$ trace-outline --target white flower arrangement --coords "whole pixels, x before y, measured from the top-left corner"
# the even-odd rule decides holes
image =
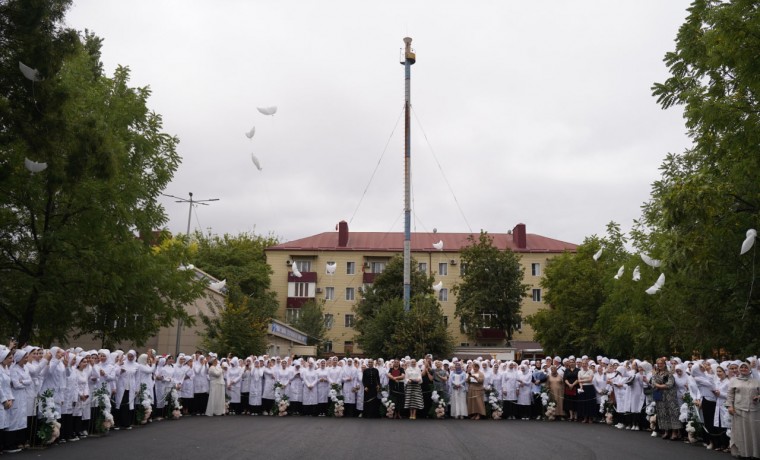
[[[275,403],[275,407],[274,414],[281,416],[286,416],[289,405],[289,399],[287,395],[281,394],[284,387],[281,383],[275,381],[274,387]]]
[[[545,413],[546,418],[551,421],[555,420],[556,416],[556,403],[552,402],[549,402],[547,406]]]
[[[167,394],[165,398],[166,404],[165,408],[168,414],[166,418],[173,419],[178,419],[182,416],[181,409],[183,408],[180,402],[179,393],[176,388],[172,388]]]
[[[94,392],[94,398],[95,406],[99,408],[100,412],[96,419],[95,430],[98,433],[102,434],[107,433],[114,424],[114,419],[111,413],[112,408],[109,391],[105,383]]]
[[[54,399],[54,391],[49,389],[42,393],[40,412],[42,423],[36,434],[44,444],[52,444],[60,435],[61,424],[57,421],[61,416]]]

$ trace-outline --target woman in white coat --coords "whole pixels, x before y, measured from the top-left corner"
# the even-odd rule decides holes
[[[314,362],[313,358],[309,358],[306,369],[302,371],[303,387],[302,413],[305,415],[314,416],[318,415],[317,407],[319,402],[318,387],[319,378],[316,370],[314,366]]]
[[[208,364],[209,390],[209,398],[205,413],[206,416],[223,416],[225,413],[225,384],[223,372],[216,357],[210,357]]]
[[[468,413],[466,400],[467,394],[466,382],[467,376],[466,372],[463,370],[461,362],[457,360],[454,365],[454,370],[450,373],[451,397],[450,401],[451,405],[451,417],[458,419],[463,419],[469,415]]]
[[[341,373],[342,393],[344,397],[344,408],[345,417],[349,418],[355,416],[356,406],[356,393],[355,389],[356,387],[355,382],[356,380],[353,365],[353,359],[348,358],[343,367]]]
[[[252,415],[259,415],[262,413],[264,378],[263,366],[266,362],[260,359],[256,359],[253,363],[253,367],[250,373],[249,397],[248,404]]]
[[[323,359],[319,359],[319,366],[316,372],[318,379],[317,387],[318,395],[318,416],[326,416],[328,407],[328,402],[330,387],[329,369],[326,366],[326,361]]]
[[[240,366],[239,360],[236,356],[230,359],[230,366],[227,372],[227,395],[230,400],[230,415],[234,415],[242,413],[241,408],[241,390],[243,370]]]
[[[14,356],[14,363],[10,368],[11,382],[16,398],[14,405],[9,414],[11,417],[8,430],[14,438],[14,442],[19,448],[24,447],[28,440],[27,431],[28,422],[27,415],[29,402],[27,392],[34,391],[33,381],[28,371],[25,367],[28,357],[28,353],[20,349],[15,351]]]
[[[127,354],[121,357],[117,367],[116,407],[118,408],[118,417],[116,417],[116,422],[119,426],[115,429],[119,428],[128,430],[132,428],[132,424],[135,416],[135,398],[136,394],[139,389],[136,378],[137,371],[136,352],[130,349]]]
[[[0,403],[2,403],[2,408],[0,408],[0,448],[6,452],[11,453],[19,452],[21,450],[14,442],[15,440],[10,437],[7,429],[9,426],[10,418],[9,414],[15,402],[15,397],[12,389],[10,371],[10,367],[13,362],[13,357],[12,350],[4,347],[0,350],[0,380]]]
[[[262,405],[263,415],[270,415],[273,408],[275,396],[274,391],[274,385],[276,381],[275,367],[276,361],[273,359],[266,363],[266,367],[262,369],[263,376]]]

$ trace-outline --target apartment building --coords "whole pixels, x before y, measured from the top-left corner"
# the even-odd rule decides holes
[[[403,254],[404,236],[402,232],[349,232],[347,223],[343,221],[336,226],[336,231],[326,232],[273,246],[266,250],[267,260],[273,271],[272,286],[280,303],[278,317],[288,323],[299,317],[301,305],[310,299],[324,300],[327,349],[335,354],[354,354],[362,353],[356,343],[353,306],[359,300],[362,288],[373,283],[392,257]],[[510,347],[503,331],[487,328],[479,330],[476,339],[461,333],[458,320],[454,315],[456,299],[451,290],[454,285],[461,282],[460,250],[469,245],[470,233],[411,233],[411,252],[420,270],[435,277],[435,283],[442,282],[442,288],[436,293],[458,350]],[[519,224],[505,233],[489,233],[495,246],[502,250],[509,249],[519,254],[525,271],[524,283],[530,286],[528,295],[523,301],[521,310],[523,318],[545,307],[540,281],[548,260],[566,251],[575,252],[577,245],[538,235],[527,233],[525,224]],[[532,330],[526,323],[513,336],[513,341],[526,344],[535,349]],[[432,245],[443,242],[441,250]]]

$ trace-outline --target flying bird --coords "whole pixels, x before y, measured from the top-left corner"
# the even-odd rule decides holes
[[[442,240],[438,240],[440,241],[436,243],[433,243],[433,247],[437,250],[442,250],[444,246],[444,244]]]
[[[226,279],[223,280],[218,282],[213,282],[209,284],[209,287],[214,290],[219,291],[226,287]]]
[[[639,281],[641,277],[640,273],[640,269],[638,265],[634,268],[632,279],[634,281]]]
[[[292,272],[293,276],[300,278],[302,277],[302,275],[300,271],[299,271],[295,262],[292,265]]]
[[[661,273],[656,282],[649,288],[645,291],[647,294],[652,295],[656,293],[664,286],[665,282],[665,277],[664,273]]]
[[[654,268],[657,268],[661,266],[661,260],[653,259],[647,255],[643,253],[640,253],[640,256],[643,261],[648,265]]]
[[[754,229],[749,229],[746,233],[746,238],[743,242],[741,248],[740,255],[742,255],[749,251],[753,246],[755,242],[757,235],[757,231]]]
[[[269,116],[274,116],[277,111],[277,107],[275,106],[270,106],[268,107],[257,107],[257,109],[261,114]]]
[[[25,158],[25,165],[26,169],[33,173],[35,173],[43,171],[48,167],[47,163],[43,162],[36,162],[31,160],[27,158]]]
[[[337,265],[334,261],[333,263],[326,263],[326,272],[328,275],[332,275],[335,274]]]
[[[255,131],[255,126],[253,126],[250,131],[246,132],[245,135],[248,139],[252,139],[254,137]]]
[[[23,75],[28,79],[32,81],[40,81],[41,79],[37,70],[30,67],[19,61],[19,68]]]
[[[262,169],[259,159],[256,157],[254,153],[251,153],[251,159],[253,163],[260,172]]]
[[[442,281],[439,281],[439,282],[433,285],[432,287],[435,292],[439,292],[442,289],[443,285]]]
[[[617,272],[617,273],[614,277],[614,279],[621,279],[619,278],[623,275],[625,267],[623,266],[621,266]]]
[[[603,248],[600,248],[593,256],[593,260],[596,261],[601,257],[603,250]]]

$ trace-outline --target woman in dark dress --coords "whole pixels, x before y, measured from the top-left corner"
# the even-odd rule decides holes
[[[576,367],[576,363],[574,358],[570,358],[567,363],[567,367],[564,373],[563,378],[565,386],[564,389],[564,408],[568,414],[568,419],[571,421],[577,421],[577,409],[576,405],[577,395],[577,390],[579,385],[578,376],[578,370]]]
[[[401,419],[401,411],[403,410],[405,402],[405,392],[404,383],[405,373],[403,368],[401,368],[398,360],[394,360],[391,369],[387,374],[389,383],[390,397],[395,406],[394,419]]]

